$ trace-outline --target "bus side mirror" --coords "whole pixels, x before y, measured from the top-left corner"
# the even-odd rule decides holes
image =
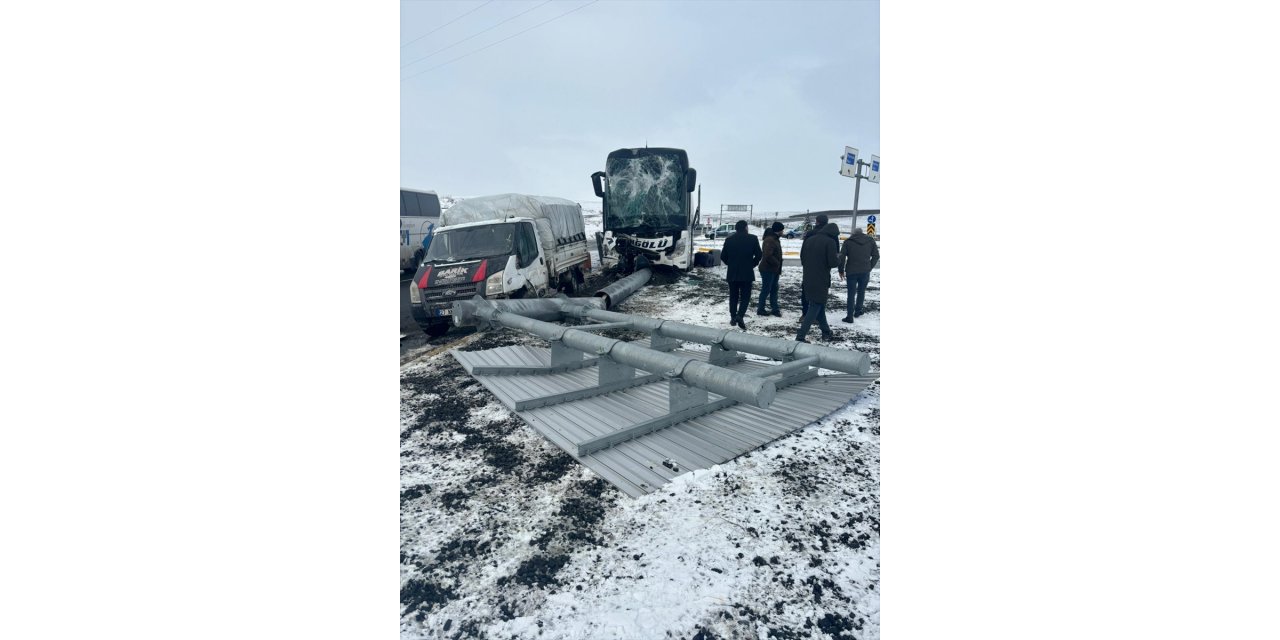
[[[686,172],[686,188],[687,192],[692,193],[695,189],[697,173],[695,168],[689,168]]]
[[[603,184],[603,179],[606,174],[602,171],[598,171],[591,175],[592,182],[595,194],[597,197],[604,198],[605,196]]]

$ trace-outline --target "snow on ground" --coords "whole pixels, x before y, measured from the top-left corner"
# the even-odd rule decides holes
[[[401,621],[402,638],[877,638],[879,634],[879,384],[832,415],[731,462],[683,475],[651,495],[630,499],[545,440],[499,403],[445,353],[402,368]],[[727,289],[723,266],[680,277],[662,276],[623,305],[623,311],[727,328]],[[843,287],[835,280],[828,315],[838,345],[867,351],[879,368],[879,271],[873,271],[865,315],[844,325]],[[753,308],[746,318],[751,333],[792,338],[799,318],[799,267],[785,267],[781,282],[783,318],[755,316]],[[515,331],[489,331],[467,346],[467,350],[540,342]]]

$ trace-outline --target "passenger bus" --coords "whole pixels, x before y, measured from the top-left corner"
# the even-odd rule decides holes
[[[402,188],[400,192],[401,208],[400,235],[400,267],[402,271],[415,271],[425,254],[424,240],[433,228],[438,225],[441,212],[441,205],[436,192]]]

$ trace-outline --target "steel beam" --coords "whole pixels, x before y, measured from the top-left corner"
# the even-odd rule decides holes
[[[574,326],[575,329],[586,331],[601,331],[611,329],[631,328],[634,323],[630,321],[624,322],[616,322],[587,324]]]

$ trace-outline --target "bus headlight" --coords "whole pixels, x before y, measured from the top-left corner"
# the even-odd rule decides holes
[[[504,272],[500,272],[494,274],[486,279],[485,294],[487,297],[503,294],[503,278]]]
[[[422,298],[420,289],[417,282],[411,282],[410,289],[410,295],[411,303],[416,305],[421,304]]]

